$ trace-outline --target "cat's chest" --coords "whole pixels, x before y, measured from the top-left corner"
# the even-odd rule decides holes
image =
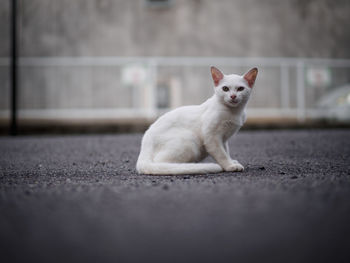
[[[233,129],[240,128],[242,126],[241,122],[234,120],[223,120],[221,124],[219,125],[223,127],[221,128],[226,131],[229,131]]]
[[[244,111],[243,113],[238,115],[228,114],[230,113],[222,114],[223,115],[218,118],[218,124],[221,128],[224,131],[229,132],[232,130],[236,130],[237,128],[239,129],[242,125],[243,127],[244,119]]]
[[[240,121],[234,120],[223,120],[221,124],[222,136],[223,134],[224,141],[225,141],[238,131],[241,128],[242,124]]]
[[[238,131],[243,124],[240,118],[223,118],[221,117],[210,123],[205,131],[206,131],[205,134],[209,135],[213,135],[221,137],[225,141]]]
[[[203,119],[202,124],[203,122],[203,127],[204,135],[213,135],[222,137],[226,140],[239,130],[242,125],[243,126],[245,113],[243,112],[240,114],[233,114],[228,111],[218,111],[216,112],[211,112],[207,117]]]

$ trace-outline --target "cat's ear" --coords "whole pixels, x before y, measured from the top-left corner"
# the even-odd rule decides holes
[[[217,86],[219,84],[220,80],[222,80],[224,76],[222,72],[218,69],[216,67],[212,66],[211,68],[211,72],[212,76],[215,86]]]
[[[252,88],[254,84],[258,73],[258,69],[256,67],[251,69],[246,73],[244,74],[243,78],[247,81],[250,88]]]

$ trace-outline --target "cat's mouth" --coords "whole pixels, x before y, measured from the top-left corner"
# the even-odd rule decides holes
[[[225,103],[230,107],[235,107],[239,105],[239,101],[237,100],[230,100],[227,102]]]

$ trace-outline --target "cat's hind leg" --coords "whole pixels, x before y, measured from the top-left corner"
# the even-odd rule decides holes
[[[180,140],[175,138],[168,141],[162,145],[161,149],[157,152],[154,155],[153,161],[157,163],[185,163],[196,162],[201,160],[201,148],[198,142],[192,138],[187,140],[182,139]]]
[[[222,171],[222,169],[218,164],[212,163],[196,163],[201,160],[202,160],[205,155],[205,150],[199,139],[193,136],[189,133],[182,132],[181,137],[165,136],[159,136],[156,141],[153,141],[152,151],[145,155],[145,158],[139,158],[137,165],[137,172],[143,174],[151,174],[155,175],[160,174],[166,175],[175,174],[198,174],[217,173]],[[146,158],[147,156],[151,156],[151,158]]]
[[[153,158],[153,161],[138,161],[137,165],[137,169],[138,173],[145,174],[155,174],[153,175],[161,174],[165,175],[176,174],[198,174],[217,173],[223,171],[220,165],[213,163],[196,163],[198,160],[200,155],[194,148],[190,147],[186,144],[181,147],[168,147],[171,145],[167,145],[167,147],[163,147],[160,151],[156,152]]]

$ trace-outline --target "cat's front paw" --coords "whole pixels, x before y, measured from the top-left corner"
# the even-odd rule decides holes
[[[235,161],[236,162],[232,162],[229,166],[225,168],[225,171],[232,172],[241,172],[245,169],[244,168],[239,162]]]

